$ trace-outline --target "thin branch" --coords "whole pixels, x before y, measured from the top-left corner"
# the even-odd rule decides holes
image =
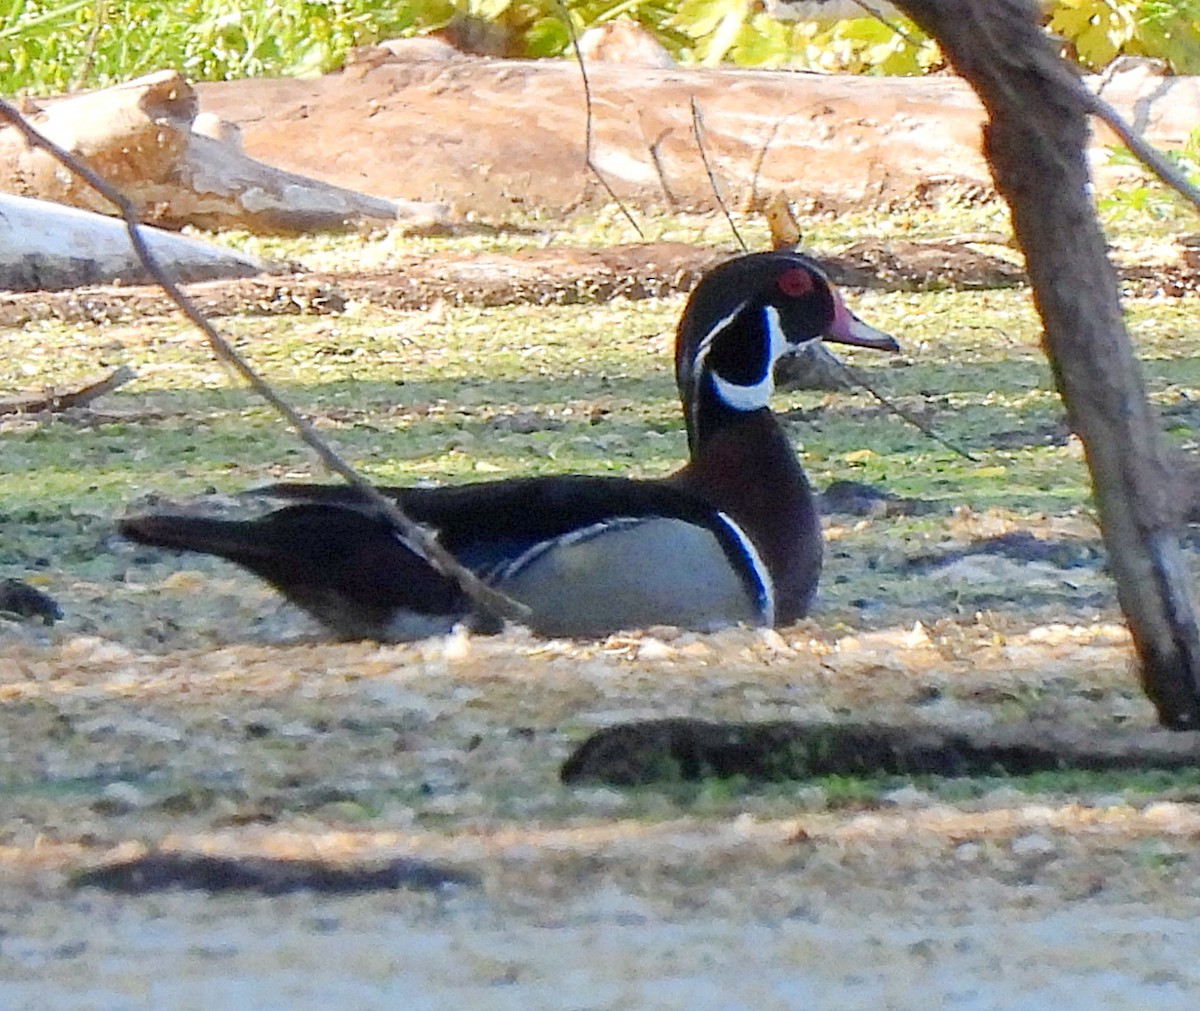
[[[777,137],[783,125],[794,113],[789,113],[776,119],[765,141],[756,153],[752,166],[750,191],[743,208],[746,212],[753,211],[757,201],[758,183],[765,160],[771,146]]]
[[[1114,108],[1080,84],[1080,88],[1090,111],[1116,133],[1134,156],[1165,184],[1177,192],[1200,211],[1200,190],[1190,182],[1184,173],[1141,136],[1132,126],[1124,121]]]
[[[110,12],[108,0],[97,0],[93,16],[93,23],[88,37],[84,54],[74,75],[73,90],[83,86],[94,65],[100,35],[109,19]]]
[[[799,247],[802,237],[800,226],[794,214],[787,192],[779,189],[763,206],[763,215],[767,222],[773,250]]]
[[[283,416],[327,467],[355,487],[383,518],[424,555],[437,572],[453,580],[485,615],[520,620],[530,615],[527,607],[481,582],[475,574],[460,564],[437,540],[435,534],[409,518],[393,501],[382,494],[345,462],[317,433],[315,429],[271,388],[215,329],[163,268],[147,245],[132,202],[80,160],[45,137],[28,123],[8,102],[0,99],[0,118],[16,127],[30,145],[45,150],[74,174],[91,186],[121,211],[134,250],[147,271],[194,325],[204,334],[217,358],[231,366],[253,390]]]
[[[693,132],[702,161],[713,193],[721,209],[738,244],[743,252],[749,252],[749,248],[744,240],[737,227],[720,189],[716,175],[708,157],[704,136],[704,128],[702,116],[694,94],[690,101],[692,114]]]
[[[83,406],[131,381],[137,374],[127,366],[122,366],[102,379],[75,390],[60,393],[32,394],[0,398],[0,415],[21,413],[60,412]]]
[[[589,170],[594,174],[618,208],[642,241],[646,241],[646,236],[634,217],[595,163],[593,156],[594,122],[592,93],[588,73],[575,28],[564,0],[559,0],[558,6],[561,12],[561,16],[570,38],[572,47],[578,61],[585,100],[586,116],[585,139],[585,161]]]
[[[916,39],[883,15],[880,9],[865,0],[853,0],[854,3],[907,42],[912,48],[919,48],[920,40]]]
[[[655,140],[648,148],[653,163],[665,198],[669,209],[673,211],[678,208],[678,202],[670,188],[660,153],[660,147],[663,141],[673,132],[672,128],[668,127],[663,129]]]
[[[973,462],[980,462],[978,458],[963,448],[939,435],[934,429],[911,412],[901,407],[874,387],[860,370],[846,363],[832,353],[830,356],[851,382],[865,390],[878,400],[883,406],[931,439],[967,460]]]

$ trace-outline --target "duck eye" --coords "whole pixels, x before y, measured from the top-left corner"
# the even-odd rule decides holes
[[[810,272],[801,268],[791,268],[782,272],[779,276],[776,283],[779,290],[784,294],[791,297],[800,297],[810,294],[815,289],[815,279]]]

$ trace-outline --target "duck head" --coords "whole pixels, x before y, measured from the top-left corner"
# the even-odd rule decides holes
[[[676,378],[685,413],[690,447],[694,452],[701,440],[726,421],[745,413],[767,409],[774,386],[773,373],[776,361],[814,339],[889,351],[900,350],[894,338],[863,323],[848,308],[820,266],[812,259],[788,249],[739,256],[708,272],[693,292],[678,327],[676,349]]]

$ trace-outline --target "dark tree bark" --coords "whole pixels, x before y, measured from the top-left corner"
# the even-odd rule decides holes
[[[1037,26],[1034,0],[897,0],[899,6],[938,41],[956,70],[975,88],[986,108],[985,149],[998,188],[1010,205],[1015,234],[1026,256],[1027,269],[1044,329],[1043,342],[1072,426],[1083,442],[1112,571],[1141,664],[1142,683],[1163,724],[1174,729],[1200,728],[1200,641],[1187,573],[1176,534],[1170,479],[1155,417],[1146,400],[1143,383],[1121,315],[1117,282],[1092,205],[1085,157],[1089,95]]]

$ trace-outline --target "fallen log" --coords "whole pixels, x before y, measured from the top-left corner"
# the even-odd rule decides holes
[[[679,718],[635,721],[601,729],[580,744],[562,766],[559,776],[567,784],[600,783],[616,786],[638,786],[734,778],[763,782],[809,779],[826,776],[1016,776],[1048,771],[1193,770],[1200,758],[1200,735],[1113,726],[1100,735],[1090,728],[1024,723],[984,728],[869,723],[771,722],[721,722]]]
[[[135,254],[124,223],[102,215],[52,202],[0,194],[0,289],[15,292],[53,291],[106,283],[141,284],[152,280]],[[143,233],[150,248],[181,282],[248,277],[266,271],[266,264],[236,251],[149,227]]]
[[[194,89],[175,71],[162,71],[115,87],[47,103],[43,109],[30,110],[27,117],[40,132],[80,158],[132,200],[143,222],[174,230],[188,224],[205,229],[231,228],[274,234],[353,230],[407,224],[420,228],[445,225],[446,211],[435,204],[400,204],[281,170],[249,157],[241,151],[236,129],[213,115],[197,118],[199,105]],[[50,200],[106,214],[114,211],[97,193],[61,169],[45,151],[30,149],[14,129],[0,126],[0,190]]]
[[[660,68],[600,63],[588,66],[593,100],[593,160],[619,197],[634,206],[715,209],[712,188],[695,144],[690,103],[693,97],[702,111],[709,155],[726,199],[739,207],[760,207],[782,189],[804,208],[884,207],[928,199],[946,190],[965,196],[990,194],[994,189],[979,143],[984,110],[968,84],[957,77],[877,78],[726,68]],[[215,82],[196,85],[202,110],[239,125],[247,153],[284,168],[373,193],[441,200],[488,217],[507,217],[515,210],[564,209],[609,198],[586,166],[584,100],[578,65],[558,60],[522,61],[458,57],[451,60],[365,63],[322,78]],[[1088,82],[1158,145],[1179,145],[1200,122],[1200,78],[1167,78],[1131,71]],[[1118,141],[1107,128],[1097,128],[1089,153],[1100,189],[1135,178],[1139,170],[1110,163],[1109,148]]]

